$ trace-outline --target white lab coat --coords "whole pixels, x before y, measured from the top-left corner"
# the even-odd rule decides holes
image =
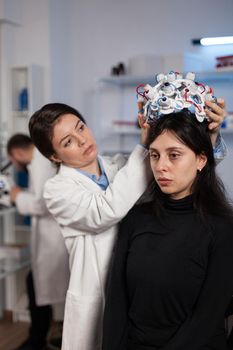
[[[106,191],[102,191],[99,186],[86,176],[73,168],[62,165],[57,175],[46,182],[44,194],[48,208],[60,225],[70,256],[70,265],[71,275],[66,300],[63,328],[63,335],[62,350],[101,350],[101,343],[102,323],[104,304],[104,292],[107,272],[117,231],[117,224],[127,213],[147,188],[151,175],[148,164],[147,150],[138,145],[129,158],[127,164],[123,167],[126,161],[124,157],[119,155],[112,158],[100,157],[110,184]]]
[[[44,185],[49,178],[55,175],[56,170],[49,160],[48,160],[34,147],[32,162],[28,165],[29,179],[29,188],[19,193],[16,199],[16,206],[19,212],[23,215],[31,215],[31,236],[30,240],[31,250],[31,261],[36,300],[37,306],[64,302],[69,280],[69,262],[68,253],[59,227],[57,223],[48,211],[43,197]]]

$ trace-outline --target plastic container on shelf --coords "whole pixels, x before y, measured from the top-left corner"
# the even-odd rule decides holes
[[[23,88],[23,90],[22,88],[19,94],[19,110],[22,111],[28,110],[28,92],[27,88]]]

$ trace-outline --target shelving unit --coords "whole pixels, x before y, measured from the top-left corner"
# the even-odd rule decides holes
[[[141,77],[124,76],[110,77],[105,77],[98,80],[96,86],[96,100],[95,107],[96,114],[95,118],[96,122],[93,129],[98,131],[97,138],[100,151],[105,154],[112,154],[120,152],[129,153],[135,145],[139,141],[140,129],[138,129],[136,125],[137,121],[136,93],[135,88],[141,81]],[[120,121],[130,122],[131,125],[114,125],[114,122]],[[130,91],[130,96],[126,98],[128,91]],[[127,106],[128,106],[133,107],[129,111]]]
[[[140,84],[145,84],[156,85],[156,75],[139,76],[125,75],[120,76],[110,76],[99,79],[97,83],[97,98],[104,99],[109,90],[112,92],[112,98],[114,94],[118,95],[118,105],[115,112],[116,118],[108,115],[108,120],[105,112],[109,110],[108,103],[106,108],[103,108],[104,103],[98,102],[98,111],[97,115],[98,123],[98,128],[102,130],[99,133],[100,136],[98,141],[102,146],[103,150],[106,151],[110,142],[114,143],[114,138],[118,137],[117,147],[116,147],[115,151],[125,151],[125,146],[129,143],[128,151],[132,150],[132,138],[135,144],[137,142],[140,132],[136,127],[129,128],[119,127],[117,129],[112,126],[114,119],[119,119],[126,120],[127,118],[132,120],[132,115],[136,122],[137,113],[136,106],[136,87]],[[228,86],[232,92],[233,88],[233,70],[229,71],[217,71],[196,73],[196,81],[205,83],[213,87],[217,90],[221,90],[223,86]],[[134,100],[130,100],[128,97],[128,105],[124,95],[129,92],[134,96]],[[222,129],[223,134],[233,134],[233,129]],[[132,103],[131,110],[127,111],[126,110]],[[216,96],[222,96],[218,91]],[[229,103],[227,104],[230,109]]]
[[[37,65],[32,65],[28,66],[14,66],[10,67],[9,72],[9,100],[10,104],[9,109],[9,117],[11,133],[21,132],[28,133],[28,122],[30,117],[34,111],[41,107],[44,99],[43,96],[43,74],[42,67]],[[20,100],[20,96],[24,90],[22,89],[26,89],[27,96],[23,98],[27,100],[27,101]]]
[[[15,307],[22,292],[22,285],[24,285],[24,279],[22,284],[20,283],[20,279],[18,275],[24,272],[30,266],[30,262],[29,258],[21,259],[0,259],[0,319],[2,316],[3,310],[5,309],[13,311],[13,316],[15,313]],[[0,210],[0,243],[11,243],[15,242],[16,238],[14,222],[14,215],[16,211],[15,207],[5,208],[2,207]]]

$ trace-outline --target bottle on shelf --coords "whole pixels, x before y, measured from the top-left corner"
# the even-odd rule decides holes
[[[19,109],[20,111],[24,111],[28,110],[28,91],[26,87],[20,90],[19,97]]]

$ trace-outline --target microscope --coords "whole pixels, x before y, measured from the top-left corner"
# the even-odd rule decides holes
[[[12,206],[12,204],[10,200],[10,190],[13,185],[14,185],[12,177],[5,171],[10,167],[12,163],[10,162],[9,162],[1,168],[0,169],[0,207],[8,207]]]

